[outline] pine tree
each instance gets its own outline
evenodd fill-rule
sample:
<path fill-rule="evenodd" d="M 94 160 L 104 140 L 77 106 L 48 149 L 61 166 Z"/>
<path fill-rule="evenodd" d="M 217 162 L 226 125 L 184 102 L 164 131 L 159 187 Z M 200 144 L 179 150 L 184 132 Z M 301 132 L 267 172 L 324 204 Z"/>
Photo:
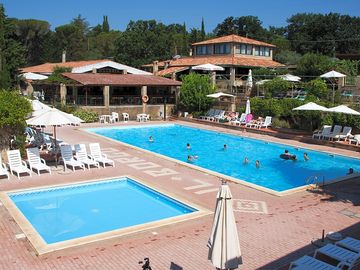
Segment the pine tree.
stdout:
<path fill-rule="evenodd" d="M 201 29 L 201 40 L 205 40 L 206 36 L 205 29 L 204 18 L 202 18 Z"/>
<path fill-rule="evenodd" d="M 110 31 L 110 27 L 108 21 L 108 16 L 103 16 L 103 18 L 102 31 L 107 33 L 108 32 Z"/>

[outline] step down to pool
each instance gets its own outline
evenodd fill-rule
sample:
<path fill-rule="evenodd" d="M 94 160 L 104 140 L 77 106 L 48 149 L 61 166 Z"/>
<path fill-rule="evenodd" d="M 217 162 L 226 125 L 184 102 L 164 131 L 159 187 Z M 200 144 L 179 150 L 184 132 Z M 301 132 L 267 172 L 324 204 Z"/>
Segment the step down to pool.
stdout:
<path fill-rule="evenodd" d="M 20 234 L 16 234 L 15 237 L 17 240 L 21 240 L 26 238 L 26 235 L 23 233 L 18 233 Z"/>

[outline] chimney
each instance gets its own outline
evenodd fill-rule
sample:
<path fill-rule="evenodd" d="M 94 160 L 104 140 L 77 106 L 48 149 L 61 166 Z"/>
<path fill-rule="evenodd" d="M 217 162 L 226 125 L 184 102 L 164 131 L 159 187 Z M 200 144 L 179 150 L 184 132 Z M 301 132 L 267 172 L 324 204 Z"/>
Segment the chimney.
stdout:
<path fill-rule="evenodd" d="M 168 68 L 170 64 L 170 60 L 166 60 L 168 61 L 165 61 L 164 69 L 167 69 Z"/>
<path fill-rule="evenodd" d="M 192 56 L 192 49 L 190 48 L 189 52 L 189 56 Z"/>
<path fill-rule="evenodd" d="M 93 68 L 92 71 L 93 74 L 96 74 L 97 73 L 97 69 L 95 68 Z"/>
<path fill-rule="evenodd" d="M 62 55 L 62 63 L 65 63 L 66 61 L 66 50 L 63 50 Z"/>
<path fill-rule="evenodd" d="M 158 73 L 158 61 L 153 61 L 153 75 L 155 75 L 155 77 Z"/>

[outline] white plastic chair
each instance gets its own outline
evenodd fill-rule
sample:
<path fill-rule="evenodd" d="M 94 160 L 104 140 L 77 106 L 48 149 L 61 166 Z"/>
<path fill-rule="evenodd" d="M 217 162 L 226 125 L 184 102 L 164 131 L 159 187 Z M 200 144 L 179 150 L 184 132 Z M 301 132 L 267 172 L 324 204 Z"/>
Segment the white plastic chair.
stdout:
<path fill-rule="evenodd" d="M 111 166 L 115 167 L 115 164 L 113 160 L 107 158 L 107 156 L 101 152 L 100 146 L 99 143 L 91 143 L 89 144 L 90 150 L 90 157 L 94 160 L 98 162 L 103 164 L 104 168 L 106 165 L 106 164 L 113 165 Z"/>
<path fill-rule="evenodd" d="M 99 163 L 88 156 L 85 144 L 76 144 L 75 147 L 75 152 L 76 152 L 75 156 L 76 160 L 77 160 L 83 163 L 90 169 L 91 166 L 95 166 L 98 168 L 100 168 Z"/>
<path fill-rule="evenodd" d="M 3 176 L 7 176 L 8 180 L 9 178 L 9 174 L 7 170 L 6 166 L 3 162 L 2 164 L 2 159 L 0 154 L 0 175 Z"/>
<path fill-rule="evenodd" d="M 106 117 L 103 115 L 102 114 L 99 118 L 99 122 L 102 123 L 108 123 L 106 121 Z"/>
<path fill-rule="evenodd" d="M 355 134 L 353 138 L 349 139 L 349 144 L 353 144 L 354 143 L 355 145 L 359 145 L 360 141 L 360 134 Z"/>
<path fill-rule="evenodd" d="M 236 119 L 232 121 L 230 121 L 230 124 L 238 125 L 240 126 L 241 124 L 245 124 L 245 122 L 246 114 L 244 113 L 242 113 L 240 117 L 241 118 Z"/>
<path fill-rule="evenodd" d="M 61 157 L 61 161 L 63 162 L 64 166 L 64 170 L 66 170 L 67 166 L 71 166 L 74 172 L 76 167 L 79 167 L 85 170 L 85 165 L 81 162 L 75 159 L 73 155 L 72 149 L 70 145 L 60 145 Z"/>
<path fill-rule="evenodd" d="M 129 120 L 129 114 L 127 113 L 122 113 L 123 119 L 124 122 L 128 122 Z"/>
<path fill-rule="evenodd" d="M 23 173 L 27 173 L 31 176 L 32 176 L 32 172 L 31 171 L 27 166 L 26 162 L 22 160 L 21 161 L 20 151 L 18 150 L 11 150 L 7 151 L 7 154 L 9 166 L 10 171 L 13 176 L 14 172 L 17 173 L 17 176 L 20 180 L 20 174 Z"/>
<path fill-rule="evenodd" d="M 116 112 L 112 112 L 112 117 L 117 123 L 119 120 L 119 114 Z"/>
<path fill-rule="evenodd" d="M 37 148 L 28 148 L 26 149 L 28 162 L 30 169 L 30 170 L 34 170 L 33 169 L 37 170 L 38 175 L 40 175 L 40 171 L 48 171 L 51 175 L 51 170 L 49 166 L 47 166 L 45 160 L 41 158 L 40 159 L 39 149 Z"/>

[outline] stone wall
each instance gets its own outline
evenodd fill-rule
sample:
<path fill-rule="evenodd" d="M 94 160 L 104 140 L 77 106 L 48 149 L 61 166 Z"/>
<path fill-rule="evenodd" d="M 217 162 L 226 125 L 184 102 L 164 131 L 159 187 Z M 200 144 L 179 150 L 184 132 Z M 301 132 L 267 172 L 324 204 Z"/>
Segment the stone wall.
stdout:
<path fill-rule="evenodd" d="M 82 106 L 81 108 L 86 110 L 93 111 L 101 115 L 111 114 L 111 112 L 115 112 L 119 113 L 120 120 L 122 120 L 122 115 L 120 115 L 124 112 L 129 113 L 130 119 L 131 120 L 136 120 L 136 115 L 142 113 L 142 105 L 124 105 L 122 106 L 111 106 L 107 108 L 103 106 Z M 146 105 L 146 113 L 151 115 L 151 119 L 156 120 L 163 119 L 163 117 L 164 105 Z M 175 106 L 174 104 L 167 104 L 166 107 L 166 114 L 169 118 L 172 114 L 173 110 Z M 161 117 L 160 115 L 161 112 Z"/>

